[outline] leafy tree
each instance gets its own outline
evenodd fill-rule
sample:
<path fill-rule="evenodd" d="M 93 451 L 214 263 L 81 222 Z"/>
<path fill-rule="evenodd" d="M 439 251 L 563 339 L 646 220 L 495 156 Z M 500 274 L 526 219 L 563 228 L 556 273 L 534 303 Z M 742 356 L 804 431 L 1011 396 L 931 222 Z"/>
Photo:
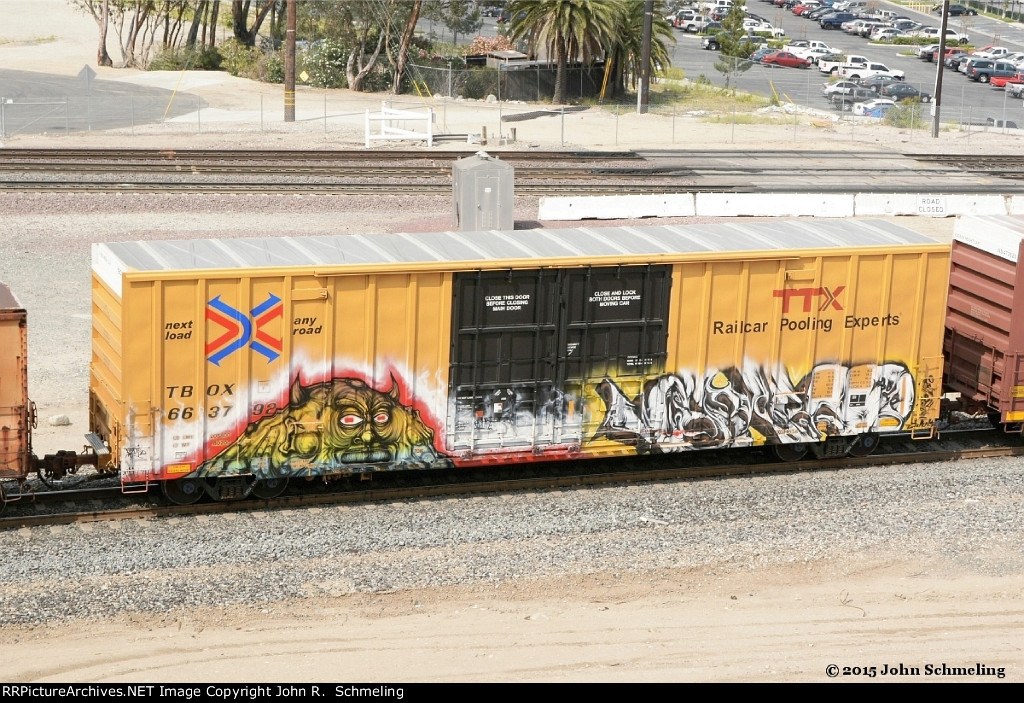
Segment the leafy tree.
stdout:
<path fill-rule="evenodd" d="M 621 3 L 598 0 L 511 0 L 507 8 L 511 16 L 509 36 L 513 41 L 526 39 L 534 57 L 540 49 L 545 50 L 549 59 L 553 56 L 556 62 L 556 76 L 553 103 L 564 103 L 567 67 L 570 60 L 580 60 L 584 63 L 590 63 L 617 39 L 615 30 L 622 7 Z"/>
<path fill-rule="evenodd" d="M 442 23 L 453 32 L 452 44 L 457 44 L 459 34 L 465 35 L 478 31 L 483 23 L 480 8 L 477 3 L 472 0 L 426 0 L 423 9 L 423 15 L 425 19 Z"/>
<path fill-rule="evenodd" d="M 268 15 L 280 1 L 282 12 L 284 0 L 232 0 L 232 25 L 234 36 L 237 40 L 248 46 L 254 46 L 260 28 Z"/>
<path fill-rule="evenodd" d="M 108 53 L 106 44 L 110 18 L 109 0 L 71 0 L 71 4 L 90 14 L 96 22 L 99 30 L 99 43 L 97 49 L 97 66 L 112 66 L 113 62 Z"/>
<path fill-rule="evenodd" d="M 714 63 L 715 69 L 724 74 L 726 79 L 726 88 L 728 88 L 733 74 L 739 72 L 746 72 L 753 64 L 748 58 L 756 46 L 748 40 L 743 24 L 746 15 L 744 6 L 734 4 L 722 22 L 722 29 L 716 35 L 720 49 L 720 60 Z"/>
<path fill-rule="evenodd" d="M 402 80 L 408 58 L 408 54 L 411 42 L 414 35 L 423 2 L 423 0 L 414 0 L 410 13 L 400 40 L 396 58 L 393 62 L 395 68 L 392 88 L 394 93 L 398 94 L 401 90 Z"/>

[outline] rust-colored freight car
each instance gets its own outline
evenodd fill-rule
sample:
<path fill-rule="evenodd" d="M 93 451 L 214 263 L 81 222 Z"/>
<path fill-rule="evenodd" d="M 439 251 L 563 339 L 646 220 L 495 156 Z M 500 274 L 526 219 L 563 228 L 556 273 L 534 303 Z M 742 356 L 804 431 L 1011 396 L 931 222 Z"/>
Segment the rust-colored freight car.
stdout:
<path fill-rule="evenodd" d="M 34 409 L 28 398 L 27 337 L 27 313 L 6 284 L 0 282 L 0 359 L 0 479 L 23 479 L 34 465 L 32 457 L 30 426 L 34 419 Z M 0 485 L 0 500 L 3 495 L 2 483 Z"/>
<path fill-rule="evenodd" d="M 949 246 L 889 222 L 828 221 L 254 239 L 101 244 L 93 252 L 92 426 L 109 444 L 126 483 L 160 481 L 171 500 L 275 494 L 292 477 L 347 475 L 353 473 L 768 444 L 786 458 L 800 458 L 809 448 L 819 453 L 868 452 L 880 434 L 899 431 L 929 433 L 938 414 Z"/>
<path fill-rule="evenodd" d="M 950 389 L 989 408 L 994 422 L 1003 424 L 1007 431 L 1024 432 L 1024 265 L 1024 218 L 1009 216 L 966 216 L 957 221 L 954 233 L 944 351 L 946 358 L 946 382 Z"/>

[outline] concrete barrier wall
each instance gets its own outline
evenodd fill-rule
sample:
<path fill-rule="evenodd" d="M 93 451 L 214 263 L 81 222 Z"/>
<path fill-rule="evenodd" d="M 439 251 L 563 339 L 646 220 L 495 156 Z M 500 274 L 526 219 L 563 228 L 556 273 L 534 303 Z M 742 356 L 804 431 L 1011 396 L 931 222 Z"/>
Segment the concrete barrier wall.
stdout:
<path fill-rule="evenodd" d="M 1004 195 L 946 194 L 790 193 L 683 193 L 660 195 L 646 195 L 545 197 L 540 199 L 538 219 L 544 221 L 694 216 L 715 217 L 743 216 L 754 217 L 794 217 L 801 216 L 832 217 L 905 215 L 910 216 L 947 217 L 966 215 L 1024 214 L 1024 196 Z"/>

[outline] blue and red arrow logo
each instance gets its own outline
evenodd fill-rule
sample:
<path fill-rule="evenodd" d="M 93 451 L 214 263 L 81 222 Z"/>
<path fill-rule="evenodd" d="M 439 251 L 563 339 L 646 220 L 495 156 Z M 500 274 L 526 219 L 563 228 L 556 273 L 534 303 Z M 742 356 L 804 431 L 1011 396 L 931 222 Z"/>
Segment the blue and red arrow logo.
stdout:
<path fill-rule="evenodd" d="M 267 323 L 283 314 L 282 300 L 271 293 L 265 301 L 252 309 L 248 315 L 223 302 L 218 295 L 207 303 L 206 318 L 224 328 L 225 332 L 220 336 L 206 344 L 206 351 L 209 361 L 216 365 L 232 353 L 247 346 L 268 359 L 268 363 L 274 361 L 280 354 L 283 341 L 270 335 L 262 329 Z"/>

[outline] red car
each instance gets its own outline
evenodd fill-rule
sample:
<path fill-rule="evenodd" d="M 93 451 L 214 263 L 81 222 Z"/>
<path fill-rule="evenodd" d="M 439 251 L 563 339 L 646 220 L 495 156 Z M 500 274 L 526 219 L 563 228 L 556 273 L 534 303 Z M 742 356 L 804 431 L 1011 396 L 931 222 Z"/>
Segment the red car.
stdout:
<path fill-rule="evenodd" d="M 808 68 L 810 64 L 809 60 L 803 58 L 786 51 L 775 51 L 765 56 L 761 59 L 761 63 L 765 64 L 796 68 Z"/>
<path fill-rule="evenodd" d="M 992 76 L 989 82 L 992 87 L 1001 88 L 1005 88 L 1007 84 L 1016 83 L 1024 83 L 1024 73 L 1019 72 L 1010 77 L 1003 76 Z"/>

